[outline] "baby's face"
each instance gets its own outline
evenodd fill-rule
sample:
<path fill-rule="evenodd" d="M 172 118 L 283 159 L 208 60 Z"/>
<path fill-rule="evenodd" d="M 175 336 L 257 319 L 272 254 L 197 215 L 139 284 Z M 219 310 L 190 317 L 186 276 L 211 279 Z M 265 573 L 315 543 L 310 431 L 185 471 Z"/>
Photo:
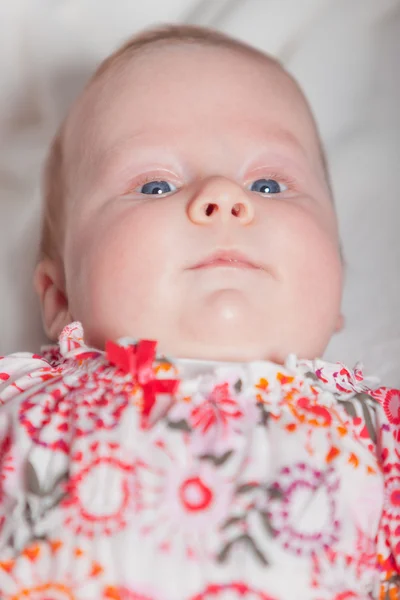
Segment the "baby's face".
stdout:
<path fill-rule="evenodd" d="M 95 85 L 72 119 L 66 134 L 66 151 L 69 158 L 70 195 L 68 199 L 64 253 L 66 292 L 72 317 L 83 322 L 88 341 L 101 348 L 106 340 L 126 336 L 159 340 L 159 350 L 174 356 L 235 360 L 268 359 L 282 362 L 290 351 L 309 358 L 322 354 L 339 321 L 342 277 L 336 218 L 325 179 L 316 132 L 305 102 L 293 82 L 275 65 L 222 48 L 177 45 L 154 48 L 141 54 L 108 79 L 106 88 Z"/>

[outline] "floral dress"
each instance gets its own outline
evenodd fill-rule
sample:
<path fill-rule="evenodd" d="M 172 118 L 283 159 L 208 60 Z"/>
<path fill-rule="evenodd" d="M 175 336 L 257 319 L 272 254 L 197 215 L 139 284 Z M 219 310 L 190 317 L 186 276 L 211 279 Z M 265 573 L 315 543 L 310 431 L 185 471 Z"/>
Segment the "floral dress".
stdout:
<path fill-rule="evenodd" d="M 57 346 L 45 348 L 42 355 L 16 354 L 0 359 L 0 600 L 303 600 L 400 599 L 400 391 L 377 387 L 365 379 L 359 367 L 351 371 L 341 364 L 299 360 L 290 355 L 284 367 L 270 362 L 228 363 L 182 359 L 170 360 L 156 354 L 156 344 L 149 341 L 108 343 L 104 352 L 86 347 L 80 323 L 74 323 L 64 329 Z"/>

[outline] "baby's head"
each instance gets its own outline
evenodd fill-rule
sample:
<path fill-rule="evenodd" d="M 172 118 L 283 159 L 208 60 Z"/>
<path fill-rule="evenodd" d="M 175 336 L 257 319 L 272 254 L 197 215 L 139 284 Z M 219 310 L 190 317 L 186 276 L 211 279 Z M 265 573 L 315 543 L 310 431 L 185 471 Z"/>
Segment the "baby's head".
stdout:
<path fill-rule="evenodd" d="M 281 363 L 290 352 L 306 358 L 320 357 L 341 320 L 342 267 L 337 222 L 321 145 L 313 117 L 299 87 L 274 59 L 219 33 L 199 28 L 172 26 L 140 34 L 102 64 L 70 112 L 53 144 L 46 171 L 45 212 L 41 257 L 35 279 L 42 305 L 44 326 L 53 340 L 70 320 L 82 321 L 88 343 L 102 348 L 106 340 L 127 336 L 158 340 L 160 351 L 174 356 L 234 360 L 270 359 Z"/>

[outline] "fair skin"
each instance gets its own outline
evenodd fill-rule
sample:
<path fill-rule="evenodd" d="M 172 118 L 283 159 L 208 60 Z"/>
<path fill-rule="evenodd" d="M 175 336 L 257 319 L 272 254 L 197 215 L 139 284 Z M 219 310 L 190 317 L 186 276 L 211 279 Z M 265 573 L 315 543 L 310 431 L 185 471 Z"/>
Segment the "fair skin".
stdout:
<path fill-rule="evenodd" d="M 306 358 L 321 356 L 335 330 L 340 327 L 342 273 L 336 217 L 324 173 L 316 131 L 306 103 L 292 80 L 277 65 L 227 49 L 176 44 L 151 48 L 136 56 L 104 82 L 93 85 L 69 116 L 65 139 L 69 188 L 61 262 L 46 259 L 38 266 L 36 281 L 48 333 L 55 338 L 66 323 L 74 319 L 83 322 L 87 343 L 102 348 L 107 340 L 125 336 L 158 340 L 159 350 L 172 356 L 234 360 L 267 359 L 282 363 L 290 352 Z"/>

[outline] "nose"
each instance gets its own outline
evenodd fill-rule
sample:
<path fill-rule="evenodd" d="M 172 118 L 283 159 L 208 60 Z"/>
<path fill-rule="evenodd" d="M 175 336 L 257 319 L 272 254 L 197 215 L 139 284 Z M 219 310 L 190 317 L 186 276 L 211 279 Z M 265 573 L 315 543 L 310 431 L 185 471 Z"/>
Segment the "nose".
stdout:
<path fill-rule="evenodd" d="M 205 180 L 190 201 L 187 209 L 189 218 L 193 223 L 200 224 L 211 224 L 217 221 L 224 222 L 232 221 L 242 225 L 248 225 L 254 220 L 254 207 L 252 202 L 246 193 L 238 184 L 227 178 L 219 176 L 215 176 Z"/>

